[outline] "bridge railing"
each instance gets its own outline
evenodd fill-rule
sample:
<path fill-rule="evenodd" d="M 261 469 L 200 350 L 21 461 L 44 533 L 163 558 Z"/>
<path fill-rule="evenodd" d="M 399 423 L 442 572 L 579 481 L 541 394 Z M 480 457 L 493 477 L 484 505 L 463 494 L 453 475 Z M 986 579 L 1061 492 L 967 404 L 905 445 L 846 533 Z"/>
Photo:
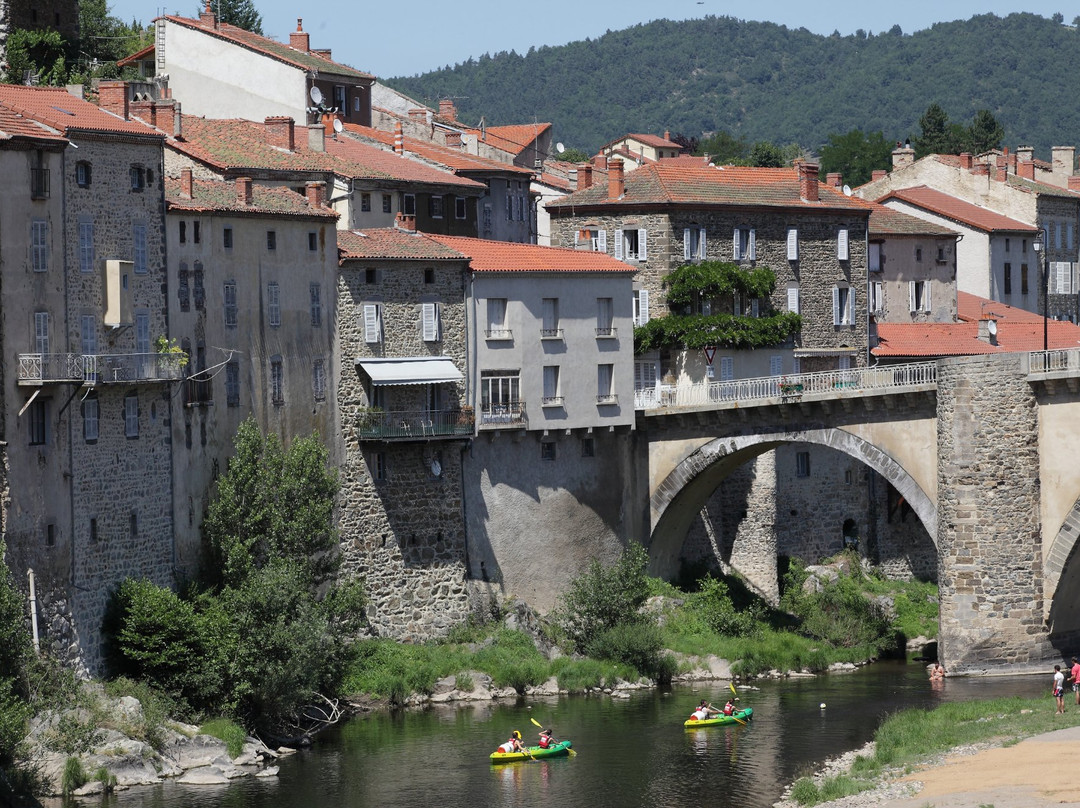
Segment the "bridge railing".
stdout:
<path fill-rule="evenodd" d="M 1049 351 L 1035 351 L 1029 353 L 1029 373 L 1046 373 L 1060 371 L 1080 371 L 1080 351 L 1074 350 L 1053 350 Z"/>
<path fill-rule="evenodd" d="M 660 385 L 635 391 L 635 409 L 649 410 L 670 407 L 704 406 L 729 402 L 745 403 L 775 399 L 783 401 L 797 400 L 806 394 L 831 394 L 859 391 L 887 391 L 936 384 L 936 363 L 924 362 L 802 374 L 792 374 L 680 385 Z"/>

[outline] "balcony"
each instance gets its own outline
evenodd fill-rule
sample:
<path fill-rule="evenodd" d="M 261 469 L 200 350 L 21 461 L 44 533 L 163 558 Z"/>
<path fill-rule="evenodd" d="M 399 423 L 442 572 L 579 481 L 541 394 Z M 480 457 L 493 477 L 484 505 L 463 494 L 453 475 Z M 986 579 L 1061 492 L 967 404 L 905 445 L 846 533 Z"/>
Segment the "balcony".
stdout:
<path fill-rule="evenodd" d="M 506 403 L 492 403 L 483 405 L 480 414 L 479 427 L 484 428 L 527 428 L 527 420 L 525 402 L 521 401 L 514 401 Z"/>
<path fill-rule="evenodd" d="M 438 412 L 416 411 L 386 411 L 372 409 L 362 410 L 356 423 L 360 440 L 400 441 L 467 437 L 473 435 L 474 423 L 474 414 L 471 408 Z"/>
<path fill-rule="evenodd" d="M 597 395 L 596 399 L 596 403 L 598 406 L 613 405 L 618 405 L 618 398 L 617 394 L 606 394 L 604 395 Z"/>
<path fill-rule="evenodd" d="M 183 354 L 161 354 L 154 353 L 117 354 L 101 355 L 27 353 L 18 355 L 18 384 L 25 386 L 38 386 L 49 383 L 80 383 L 86 386 L 118 383 L 177 381 L 184 377 L 183 364 L 187 357 Z"/>
<path fill-rule="evenodd" d="M 511 329 L 501 328 L 493 328 L 485 331 L 485 338 L 489 341 L 508 341 L 513 339 L 513 333 Z"/>
<path fill-rule="evenodd" d="M 541 340 L 564 340 L 564 333 L 562 328 L 541 328 Z"/>
<path fill-rule="evenodd" d="M 610 327 L 597 327 L 595 330 L 597 339 L 617 339 L 617 328 L 608 326 Z"/>
<path fill-rule="evenodd" d="M 563 407 L 565 404 L 565 400 L 563 396 L 559 395 L 557 396 L 543 396 L 541 400 L 541 407 Z"/>

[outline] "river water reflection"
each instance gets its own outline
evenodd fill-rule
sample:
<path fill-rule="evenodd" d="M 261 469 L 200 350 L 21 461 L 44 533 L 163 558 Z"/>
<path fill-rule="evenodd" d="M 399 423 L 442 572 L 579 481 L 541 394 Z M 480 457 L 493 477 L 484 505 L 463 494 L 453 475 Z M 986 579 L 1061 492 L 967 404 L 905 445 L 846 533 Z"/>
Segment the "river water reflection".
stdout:
<path fill-rule="evenodd" d="M 686 729 L 681 724 L 701 697 L 722 703 L 728 692 L 726 682 L 677 687 L 669 692 L 646 691 L 627 699 L 568 697 L 524 704 L 498 703 L 382 714 L 356 719 L 320 737 L 316 747 L 283 761 L 278 778 L 241 780 L 222 788 L 169 785 L 135 788 L 103 803 L 120 808 L 208 808 L 213 805 L 252 808 L 356 808 L 437 805 L 441 808 L 501 806 L 557 806 L 561 808 L 663 808 L 696 804 L 765 808 L 777 800 L 786 784 L 825 759 L 867 742 L 884 715 L 908 707 L 932 706 L 945 700 L 964 700 L 1007 695 L 1036 696 L 1048 690 L 1042 676 L 948 679 L 941 687 L 931 688 L 922 665 L 884 662 L 857 671 L 812 678 L 757 682 L 740 690 L 741 705 L 754 707 L 755 717 L 749 727 Z M 536 735 L 530 716 L 574 742 L 577 757 L 497 766 L 489 765 L 487 755 L 516 727 L 527 739 Z"/>

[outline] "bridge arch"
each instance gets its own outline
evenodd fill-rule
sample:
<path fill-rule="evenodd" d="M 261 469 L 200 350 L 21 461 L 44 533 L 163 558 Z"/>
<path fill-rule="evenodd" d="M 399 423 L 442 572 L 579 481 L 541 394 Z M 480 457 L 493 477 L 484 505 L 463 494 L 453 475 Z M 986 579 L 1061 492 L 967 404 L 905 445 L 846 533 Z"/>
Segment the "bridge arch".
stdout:
<path fill-rule="evenodd" d="M 1080 521 L 1080 499 L 1078 497 L 1052 541 L 1044 562 L 1044 591 L 1049 607 L 1048 622 L 1052 642 L 1057 643 L 1059 637 L 1065 644 L 1073 644 L 1080 636 L 1080 615 L 1075 608 L 1080 599 Z"/>
<path fill-rule="evenodd" d="M 831 448 L 854 458 L 879 473 L 893 485 L 919 518 L 935 546 L 937 542 L 937 506 L 907 470 L 888 454 L 864 438 L 839 428 L 823 428 L 743 434 L 715 439 L 690 452 L 655 488 L 650 495 L 650 538 L 649 542 L 650 572 L 655 575 L 670 577 L 678 572 L 680 551 L 690 525 L 720 483 L 736 469 L 759 455 L 787 443 L 809 443 Z"/>

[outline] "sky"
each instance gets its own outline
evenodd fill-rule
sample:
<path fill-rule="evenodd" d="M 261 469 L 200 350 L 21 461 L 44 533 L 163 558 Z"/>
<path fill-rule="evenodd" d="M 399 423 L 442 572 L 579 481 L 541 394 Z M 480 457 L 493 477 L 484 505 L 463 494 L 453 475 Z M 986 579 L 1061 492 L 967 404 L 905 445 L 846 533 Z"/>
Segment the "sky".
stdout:
<path fill-rule="evenodd" d="M 504 0 L 353 0 L 349 2 L 317 2 L 314 10 L 298 0 L 254 0 L 263 20 L 263 33 L 286 42 L 299 16 L 314 48 L 331 48 L 334 59 L 383 78 L 409 76 L 453 65 L 484 54 L 514 50 L 523 55 L 531 46 L 561 45 L 662 18 L 682 21 L 711 15 L 770 22 L 826 35 L 838 30 L 843 36 L 860 29 L 877 34 L 899 24 L 906 35 L 939 22 L 965 20 L 977 14 L 992 13 L 1002 16 L 1023 10 L 1049 18 L 1060 11 L 1068 24 L 1077 14 L 1064 4 L 1028 0 L 965 2 L 958 0 L 906 0 L 892 3 L 861 0 L 827 0 L 821 4 L 800 0 L 755 0 L 750 12 L 745 5 L 721 0 L 622 0 L 612 4 L 586 0 L 548 0 L 520 3 Z M 127 22 L 133 19 L 146 23 L 162 13 L 196 17 L 201 0 L 184 0 L 168 7 L 144 0 L 112 0 L 109 12 Z"/>

